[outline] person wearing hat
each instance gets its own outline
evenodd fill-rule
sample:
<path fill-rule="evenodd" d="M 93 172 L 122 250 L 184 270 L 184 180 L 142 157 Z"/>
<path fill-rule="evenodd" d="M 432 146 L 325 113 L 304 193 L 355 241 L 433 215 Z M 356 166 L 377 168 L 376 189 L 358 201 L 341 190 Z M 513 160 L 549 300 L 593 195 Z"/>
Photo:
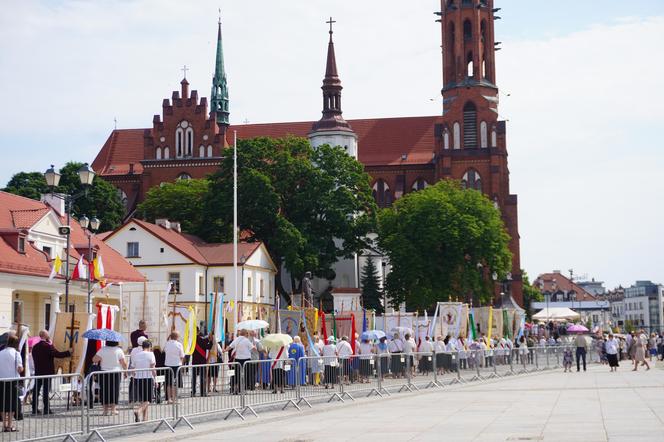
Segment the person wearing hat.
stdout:
<path fill-rule="evenodd" d="M 136 347 L 132 348 L 129 356 L 129 360 L 128 369 L 135 369 L 136 367 L 134 363 L 136 356 L 144 351 L 142 346 L 144 342 L 149 339 L 145 336 L 139 336 L 136 341 L 137 345 Z M 135 402 L 135 385 L 133 373 L 130 372 L 129 375 L 131 378 L 129 385 L 129 402 Z"/>
<path fill-rule="evenodd" d="M 327 344 L 324 345 L 321 353 L 323 357 L 324 367 L 324 379 L 325 389 L 334 388 L 334 386 L 337 382 L 337 374 L 338 366 L 337 357 L 338 355 L 334 337 L 331 336 L 327 338 Z"/>

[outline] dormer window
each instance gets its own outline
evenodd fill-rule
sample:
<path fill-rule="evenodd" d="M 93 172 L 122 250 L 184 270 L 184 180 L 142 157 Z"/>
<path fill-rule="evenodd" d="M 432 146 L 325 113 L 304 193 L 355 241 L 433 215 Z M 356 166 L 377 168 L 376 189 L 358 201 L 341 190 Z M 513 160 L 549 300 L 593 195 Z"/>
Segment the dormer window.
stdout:
<path fill-rule="evenodd" d="M 20 236 L 18 239 L 18 245 L 17 243 L 18 252 L 23 253 L 25 253 L 25 237 Z"/>

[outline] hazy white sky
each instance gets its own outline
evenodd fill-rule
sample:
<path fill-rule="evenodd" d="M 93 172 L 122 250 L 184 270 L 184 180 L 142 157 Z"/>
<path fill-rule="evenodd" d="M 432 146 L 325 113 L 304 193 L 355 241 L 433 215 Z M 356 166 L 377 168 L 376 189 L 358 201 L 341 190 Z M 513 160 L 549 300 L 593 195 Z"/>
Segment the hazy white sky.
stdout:
<path fill-rule="evenodd" d="M 346 118 L 428 115 L 440 113 L 441 64 L 439 28 L 432 13 L 440 6 L 436 0 L 275 0 L 182 2 L 174 0 L 60 1 L 5 0 L 0 18 L 0 80 L 4 105 L 0 111 L 0 187 L 18 170 L 44 170 L 52 163 L 60 165 L 69 160 L 91 161 L 108 136 L 117 117 L 119 128 L 151 127 L 152 116 L 161 111 L 161 101 L 177 89 L 186 63 L 191 88 L 208 97 L 214 62 L 217 10 L 221 6 L 232 123 L 313 120 L 320 116 L 320 86 L 323 74 L 327 36 L 326 18 L 334 15 L 337 59 L 344 90 L 344 109 Z M 507 119 L 512 192 L 518 194 L 523 267 L 533 276 L 556 268 L 606 281 L 609 287 L 644 278 L 664 283 L 664 273 L 656 252 L 664 248 L 662 195 L 664 191 L 661 111 L 664 71 L 661 44 L 664 39 L 664 2 L 652 0 L 585 2 L 572 1 L 496 0 L 499 11 L 496 40 L 503 42 L 497 61 L 501 119 Z"/>

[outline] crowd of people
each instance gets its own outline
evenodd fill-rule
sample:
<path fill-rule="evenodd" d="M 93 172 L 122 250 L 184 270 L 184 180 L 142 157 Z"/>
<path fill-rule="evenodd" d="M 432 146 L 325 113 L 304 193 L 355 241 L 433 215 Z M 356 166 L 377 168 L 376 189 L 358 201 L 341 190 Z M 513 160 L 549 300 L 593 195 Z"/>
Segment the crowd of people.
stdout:
<path fill-rule="evenodd" d="M 435 372 L 440 375 L 450 371 L 470 369 L 512 363 L 533 364 L 535 348 L 565 344 L 561 362 L 565 372 L 570 372 L 575 358 L 577 371 L 587 370 L 587 354 L 595 350 L 598 361 L 616 371 L 621 361 L 629 360 L 635 370 L 642 366 L 649 370 L 652 359 L 664 358 L 663 335 L 654 333 L 649 335 L 642 330 L 624 335 L 606 334 L 566 336 L 521 336 L 514 340 L 503 337 L 488 337 L 482 334 L 475 339 L 447 336 L 427 337 L 417 340 L 409 333 L 395 333 L 375 339 L 361 339 L 359 335 L 325 338 L 315 334 L 305 342 L 297 335 L 288 346 L 265 348 L 261 343 L 261 332 L 254 330 L 241 330 L 219 344 L 198 329 L 193 354 L 186 355 L 178 332 L 173 330 L 163 348 L 154 348 L 146 332 L 146 323 L 141 321 L 137 330 L 130 334 L 131 350 L 126 355 L 117 342 L 108 341 L 97 350 L 96 341 L 91 341 L 84 369 L 90 380 L 87 399 L 80 392 L 73 397 L 91 408 L 98 402 L 103 407 L 102 415 L 118 415 L 122 377 L 129 378 L 128 395 L 137 422 L 149 419 L 149 404 L 164 402 L 172 404 L 184 388 L 183 375 L 187 376 L 190 397 L 201 396 L 227 391 L 236 395 L 243 391 L 270 390 L 275 394 L 298 385 L 320 386 L 329 389 L 339 384 L 367 383 L 376 376 L 395 379 Z M 19 339 L 15 334 L 10 334 L 0 355 L 0 401 L 4 432 L 17 431 L 12 420 L 20 415 L 21 404 L 19 379 L 24 370 L 23 359 L 18 351 Z M 71 356 L 71 351 L 60 351 L 52 345 L 48 331 L 40 331 L 39 342 L 33 345 L 30 354 L 34 376 L 55 375 L 54 359 Z M 51 385 L 49 379 L 35 379 L 24 401 L 31 400 L 32 414 L 52 414 L 49 402 Z M 236 374 L 219 386 L 221 362 L 232 362 L 239 365 L 243 375 Z M 299 370 L 289 370 L 289 360 L 299 364 Z M 40 394 L 43 407 L 39 410 Z"/>

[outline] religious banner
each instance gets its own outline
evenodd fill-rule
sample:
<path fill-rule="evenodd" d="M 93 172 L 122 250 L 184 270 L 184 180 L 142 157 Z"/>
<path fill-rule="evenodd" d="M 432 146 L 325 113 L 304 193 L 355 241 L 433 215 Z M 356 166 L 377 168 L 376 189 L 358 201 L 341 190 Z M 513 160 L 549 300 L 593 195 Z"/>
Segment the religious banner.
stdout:
<path fill-rule="evenodd" d="M 297 311 L 287 310 L 279 310 L 279 316 L 281 329 L 281 333 L 287 334 L 293 337 L 299 335 L 300 329 L 301 316 L 301 312 Z"/>
<path fill-rule="evenodd" d="M 463 304 L 461 310 L 461 314 L 459 330 L 457 337 L 461 337 L 466 338 L 468 335 L 468 330 L 469 308 L 469 304 Z"/>
<path fill-rule="evenodd" d="M 73 349 L 73 357 L 57 358 L 54 360 L 56 373 L 61 369 L 63 373 L 82 373 L 83 369 L 83 362 L 87 346 L 87 340 L 81 335 L 92 326 L 91 315 L 85 312 L 58 312 L 56 315 L 56 320 L 52 342 L 57 350 L 62 351 Z"/>
<path fill-rule="evenodd" d="M 171 328 L 179 333 L 181 339 L 183 338 L 187 321 L 189 318 L 190 313 L 188 307 L 183 305 L 177 305 L 174 307 L 170 307 L 170 310 L 168 314 L 168 319 L 169 331 Z"/>
<path fill-rule="evenodd" d="M 463 304 L 460 302 L 440 302 L 436 304 L 438 309 L 437 320 L 437 324 L 433 327 L 438 336 L 449 336 L 457 338 L 460 334 L 463 320 L 462 316 L 463 312 Z"/>
<path fill-rule="evenodd" d="M 163 282 L 147 282 L 143 283 L 125 283 L 121 285 L 121 312 L 120 331 L 126 339 L 124 345 L 130 343 L 130 333 L 137 329 L 139 320 L 145 320 L 147 325 L 146 332 L 155 347 L 163 347 L 171 330 L 171 323 L 169 316 L 168 291 L 169 283 Z"/>
<path fill-rule="evenodd" d="M 382 330 L 389 335 L 391 330 L 397 327 L 405 327 L 414 330 L 415 313 L 395 313 L 393 314 L 387 314 L 380 316 L 376 316 L 374 325 L 375 329 Z"/>
<path fill-rule="evenodd" d="M 336 323 L 336 329 L 337 331 L 336 336 L 338 340 L 343 336 L 348 336 L 350 344 L 352 344 L 354 340 L 353 334 L 353 330 L 359 330 L 354 326 L 353 319 L 357 322 L 357 318 L 360 318 L 360 332 L 361 330 L 361 317 L 362 312 L 355 312 L 351 313 L 347 312 L 348 313 L 335 315 L 333 319 L 332 315 L 326 315 L 326 319 L 327 335 L 330 336 L 334 335 L 333 331 Z"/>
<path fill-rule="evenodd" d="M 472 310 L 474 310 L 475 324 L 478 338 L 483 335 L 487 336 L 487 335 L 491 334 L 488 331 L 490 321 L 489 318 L 490 311 L 493 307 L 476 307 Z"/>
<path fill-rule="evenodd" d="M 429 336 L 429 332 L 432 322 L 431 318 L 425 317 L 420 317 L 415 320 L 415 326 L 414 330 L 415 336 L 415 340 L 418 344 L 425 340 L 426 336 Z"/>
<path fill-rule="evenodd" d="M 499 339 L 503 337 L 503 316 L 502 309 L 494 308 L 493 307 L 492 312 L 493 316 L 491 324 L 491 333 L 490 337 L 493 338 Z"/>

